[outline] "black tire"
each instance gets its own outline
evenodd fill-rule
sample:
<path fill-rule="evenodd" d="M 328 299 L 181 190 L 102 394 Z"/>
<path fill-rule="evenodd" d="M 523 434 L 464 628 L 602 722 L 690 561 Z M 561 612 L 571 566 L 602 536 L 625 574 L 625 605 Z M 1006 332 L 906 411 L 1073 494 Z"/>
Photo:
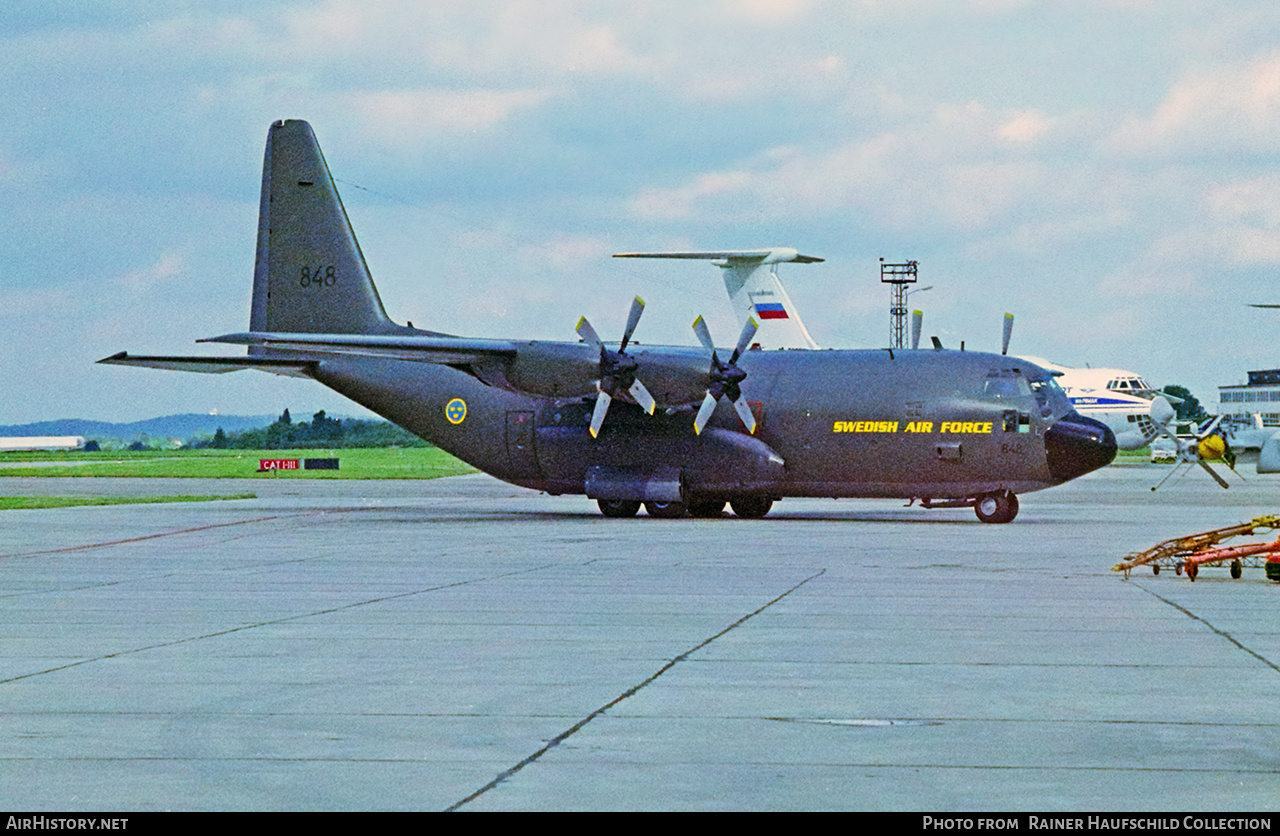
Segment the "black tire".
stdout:
<path fill-rule="evenodd" d="M 1242 575 L 1242 563 L 1238 560 L 1234 560 L 1230 565 L 1230 575 L 1232 579 L 1239 579 Z"/>
<path fill-rule="evenodd" d="M 602 514 L 609 518 L 622 518 L 633 517 L 638 513 L 641 503 L 637 501 L 623 500 L 609 500 L 601 499 L 596 501 Z"/>
<path fill-rule="evenodd" d="M 722 516 L 725 505 L 725 499 L 698 499 L 690 502 L 688 506 L 689 514 L 696 518 L 718 518 Z"/>
<path fill-rule="evenodd" d="M 650 517 L 671 519 L 684 517 L 687 513 L 687 509 L 684 503 L 676 502 L 659 502 L 649 501 L 644 503 L 645 508 L 647 513 Z"/>
<path fill-rule="evenodd" d="M 979 496 L 974 505 L 975 513 L 983 523 L 1001 524 L 1010 522 L 1017 516 L 1019 505 L 1016 495 L 1008 491 L 998 491 Z"/>
<path fill-rule="evenodd" d="M 770 497 L 741 497 L 731 500 L 730 504 L 736 516 L 749 519 L 756 519 L 763 518 L 771 509 L 773 501 Z"/>

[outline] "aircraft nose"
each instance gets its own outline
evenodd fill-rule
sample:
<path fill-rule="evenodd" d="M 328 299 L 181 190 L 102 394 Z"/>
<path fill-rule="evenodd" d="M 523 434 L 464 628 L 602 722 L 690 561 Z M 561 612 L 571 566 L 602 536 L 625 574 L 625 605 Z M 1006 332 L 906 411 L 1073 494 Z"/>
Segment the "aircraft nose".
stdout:
<path fill-rule="evenodd" d="M 1105 424 L 1072 411 L 1047 429 L 1044 436 L 1049 470 L 1053 477 L 1061 482 L 1065 482 L 1102 467 L 1112 462 L 1116 454 L 1117 446 L 1114 434 Z"/>

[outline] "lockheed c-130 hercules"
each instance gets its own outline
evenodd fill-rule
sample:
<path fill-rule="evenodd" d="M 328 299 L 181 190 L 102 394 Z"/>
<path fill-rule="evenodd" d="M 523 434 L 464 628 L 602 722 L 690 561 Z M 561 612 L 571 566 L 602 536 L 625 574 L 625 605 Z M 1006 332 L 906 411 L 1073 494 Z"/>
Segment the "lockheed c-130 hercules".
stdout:
<path fill-rule="evenodd" d="M 499 479 L 552 494 L 586 494 L 609 517 L 633 516 L 643 504 L 650 516 L 721 516 L 727 502 L 739 517 L 760 517 L 784 497 L 876 497 L 909 499 L 930 507 L 972 507 L 983 522 L 1009 522 L 1018 513 L 1017 495 L 1060 484 L 1111 463 L 1117 446 L 1106 425 L 1078 415 L 1048 372 L 1023 360 L 981 352 L 878 350 L 748 350 L 756 325 L 749 320 L 732 351 L 717 350 L 700 316 L 693 326 L 703 348 L 640 346 L 631 341 L 644 304 L 637 298 L 617 349 L 601 340 L 585 318 L 578 323 L 579 343 L 463 338 L 393 323 L 383 307 L 310 125 L 292 119 L 271 125 L 266 148 L 249 331 L 203 341 L 249 346 L 246 355 L 225 357 L 113 355 L 102 363 L 213 373 L 250 369 L 314 379 Z"/>

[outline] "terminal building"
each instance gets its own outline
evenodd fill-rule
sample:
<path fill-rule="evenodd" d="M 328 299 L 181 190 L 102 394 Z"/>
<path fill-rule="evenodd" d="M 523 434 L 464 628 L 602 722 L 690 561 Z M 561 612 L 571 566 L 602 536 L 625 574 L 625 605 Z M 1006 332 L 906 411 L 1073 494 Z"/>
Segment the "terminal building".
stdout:
<path fill-rule="evenodd" d="M 1220 413 L 1227 416 L 1252 423 L 1254 414 L 1260 416 L 1263 426 L 1270 427 L 1280 427 L 1280 369 L 1268 370 L 1248 371 L 1248 384 L 1219 386 L 1219 395 Z"/>

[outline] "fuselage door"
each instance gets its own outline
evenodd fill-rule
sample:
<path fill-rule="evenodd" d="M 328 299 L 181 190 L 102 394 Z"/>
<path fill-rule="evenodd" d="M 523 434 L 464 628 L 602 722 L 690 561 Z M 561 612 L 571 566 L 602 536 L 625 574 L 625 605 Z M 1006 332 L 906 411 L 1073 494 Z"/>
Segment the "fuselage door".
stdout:
<path fill-rule="evenodd" d="M 505 437 L 509 464 L 513 472 L 532 476 L 537 474 L 537 466 L 534 442 L 534 411 L 507 411 L 506 417 Z"/>

